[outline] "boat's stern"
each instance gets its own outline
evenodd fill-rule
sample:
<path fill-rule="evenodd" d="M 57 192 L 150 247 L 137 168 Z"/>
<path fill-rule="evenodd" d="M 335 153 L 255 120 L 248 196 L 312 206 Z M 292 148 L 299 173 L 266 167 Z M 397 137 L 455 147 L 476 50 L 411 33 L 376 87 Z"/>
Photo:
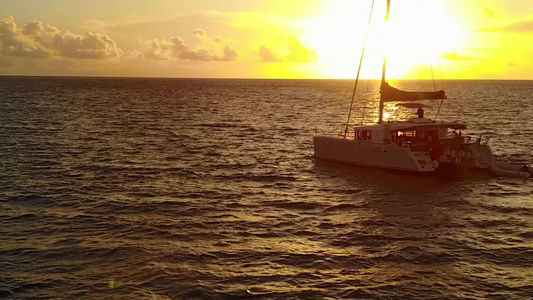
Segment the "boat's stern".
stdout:
<path fill-rule="evenodd" d="M 412 152 L 413 158 L 415 160 L 419 167 L 419 171 L 434 171 L 440 167 L 438 160 L 434 157 L 433 158 L 430 151 L 421 151 L 419 152 Z"/>

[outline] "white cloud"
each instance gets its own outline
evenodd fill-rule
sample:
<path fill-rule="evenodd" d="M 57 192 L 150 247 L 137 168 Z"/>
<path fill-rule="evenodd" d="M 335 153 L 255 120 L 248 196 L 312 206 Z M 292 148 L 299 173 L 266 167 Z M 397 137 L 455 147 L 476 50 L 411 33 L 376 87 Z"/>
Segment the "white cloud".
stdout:
<path fill-rule="evenodd" d="M 473 57 L 469 55 L 462 55 L 456 52 L 452 52 L 449 52 L 441 54 L 438 56 L 446 60 L 461 61 L 468 61 L 473 60 Z"/>
<path fill-rule="evenodd" d="M 287 38 L 288 47 L 289 51 L 288 60 L 294 62 L 312 62 L 317 60 L 317 52 L 313 50 L 308 49 L 301 44 L 295 36 L 290 36 L 292 37 Z"/>
<path fill-rule="evenodd" d="M 486 16 L 487 17 L 491 19 L 499 19 L 500 17 L 498 13 L 492 9 L 488 7 L 485 6 L 481 8 Z"/>
<path fill-rule="evenodd" d="M 99 34 L 95 34 L 88 32 L 86 36 L 81 36 L 66 32 L 64 35 L 56 34 L 54 38 L 54 47 L 60 56 L 83 59 L 100 59 L 117 57 L 123 54 L 123 52 L 112 39 L 105 35 Z"/>
<path fill-rule="evenodd" d="M 229 48 L 229 46 L 226 46 L 224 49 L 224 55 L 222 58 L 223 61 L 233 61 L 237 60 L 238 56 L 238 53 L 233 49 Z"/>
<path fill-rule="evenodd" d="M 207 35 L 205 31 L 205 30 L 199 28 L 194 30 L 193 30 L 192 34 L 200 38 L 206 37 Z"/>
<path fill-rule="evenodd" d="M 22 30 L 18 28 L 12 16 L 8 16 L 0 21 L 0 37 L 1 55 L 10 56 L 37 58 L 64 57 L 83 59 L 98 59 L 115 58 L 121 56 L 123 52 L 112 39 L 105 35 L 87 32 L 85 36 L 77 35 L 67 31 L 63 33 L 55 27 L 48 25 L 44 25 L 38 20 L 26 24 Z"/>
<path fill-rule="evenodd" d="M 529 34 L 533 33 L 533 19 L 519 21 L 502 26 L 492 27 L 487 27 L 479 29 L 473 32 L 492 33 L 510 33 Z"/>
<path fill-rule="evenodd" d="M 1 53 L 2 55 L 23 57 L 42 58 L 50 57 L 54 54 L 38 42 L 35 42 L 33 38 L 22 34 L 23 30 L 18 29 L 14 21 L 12 16 L 8 16 L 0 21 L 0 35 Z"/>
<path fill-rule="evenodd" d="M 282 60 L 277 57 L 270 49 L 263 45 L 261 45 L 259 49 L 259 50 L 258 54 L 262 57 L 262 61 L 265 62 L 281 62 Z"/>
<path fill-rule="evenodd" d="M 156 39 L 148 42 L 146 48 L 142 52 L 144 57 L 148 59 L 165 60 L 174 60 L 209 61 L 235 61 L 238 57 L 238 53 L 227 45 L 218 51 L 213 47 L 198 49 L 194 49 L 186 44 L 180 37 L 173 37 L 169 39 Z M 202 38 L 209 45 L 210 39 L 203 29 L 195 29 L 193 34 Z M 221 55 L 217 53 L 222 52 Z"/>

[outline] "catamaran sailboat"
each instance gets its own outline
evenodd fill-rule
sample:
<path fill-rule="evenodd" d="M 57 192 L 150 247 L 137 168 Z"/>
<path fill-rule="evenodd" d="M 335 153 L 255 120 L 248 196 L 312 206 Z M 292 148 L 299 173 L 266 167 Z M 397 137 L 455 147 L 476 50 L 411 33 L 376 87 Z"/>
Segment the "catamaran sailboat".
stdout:
<path fill-rule="evenodd" d="M 432 172 L 443 169 L 454 169 L 465 168 L 488 169 L 499 175 L 528 178 L 533 176 L 533 169 L 529 167 L 499 162 L 495 161 L 494 157 L 490 148 L 486 143 L 481 143 L 481 137 L 475 139 L 462 135 L 462 131 L 468 127 L 465 123 L 437 121 L 424 117 L 424 106 L 416 101 L 425 100 L 443 100 L 447 98 L 444 90 L 428 92 L 415 92 L 403 91 L 389 85 L 386 79 L 386 60 L 384 57 L 380 91 L 379 116 L 378 124 L 354 126 L 349 125 L 354 96 L 347 121 L 341 134 L 316 136 L 313 140 L 315 157 L 320 159 L 358 165 L 415 172 Z M 395 101 L 405 107 L 418 109 L 418 116 L 404 121 L 383 121 L 384 103 Z M 364 53 L 364 46 L 353 93 L 356 89 Z M 387 0 L 387 13 L 384 21 L 388 20 L 390 9 L 390 0 Z"/>

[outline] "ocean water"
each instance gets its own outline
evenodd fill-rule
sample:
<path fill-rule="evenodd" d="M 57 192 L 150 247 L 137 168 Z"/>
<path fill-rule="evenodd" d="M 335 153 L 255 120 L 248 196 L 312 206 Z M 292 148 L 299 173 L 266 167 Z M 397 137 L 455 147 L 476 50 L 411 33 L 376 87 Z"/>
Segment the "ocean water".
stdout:
<path fill-rule="evenodd" d="M 4 78 L 0 78 L 0 298 L 27 299 L 466 299 L 531 299 L 533 292 L 533 180 L 489 176 L 484 173 L 472 178 L 451 178 L 415 175 L 316 161 L 313 156 L 312 136 L 319 132 L 336 132 L 347 117 L 352 87 L 352 81 L 318 80 L 223 80 L 79 78 Z M 469 124 L 468 135 L 491 134 L 490 143 L 498 159 L 520 163 L 533 163 L 533 81 L 441 81 L 449 97 L 441 109 L 442 119 L 463 121 Z M 357 95 L 356 112 L 365 110 L 366 122 L 375 117 L 376 82 L 368 82 Z M 391 106 L 386 109 L 389 114 L 407 115 Z M 435 105 L 425 113 L 432 117 L 436 112 Z M 413 86 L 416 82 L 399 82 L 400 86 Z"/>

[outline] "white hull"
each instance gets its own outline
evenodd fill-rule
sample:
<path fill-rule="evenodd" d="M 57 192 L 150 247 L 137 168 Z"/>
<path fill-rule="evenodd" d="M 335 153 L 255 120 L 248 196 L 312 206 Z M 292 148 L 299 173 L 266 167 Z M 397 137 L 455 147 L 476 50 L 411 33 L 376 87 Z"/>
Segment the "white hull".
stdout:
<path fill-rule="evenodd" d="M 415 152 L 406 147 L 402 147 L 394 144 L 379 144 L 368 141 L 352 140 L 339 137 L 315 136 L 313 140 L 315 157 L 322 159 L 339 162 L 360 165 L 390 169 L 417 172 L 430 172 L 435 170 L 428 151 Z"/>

